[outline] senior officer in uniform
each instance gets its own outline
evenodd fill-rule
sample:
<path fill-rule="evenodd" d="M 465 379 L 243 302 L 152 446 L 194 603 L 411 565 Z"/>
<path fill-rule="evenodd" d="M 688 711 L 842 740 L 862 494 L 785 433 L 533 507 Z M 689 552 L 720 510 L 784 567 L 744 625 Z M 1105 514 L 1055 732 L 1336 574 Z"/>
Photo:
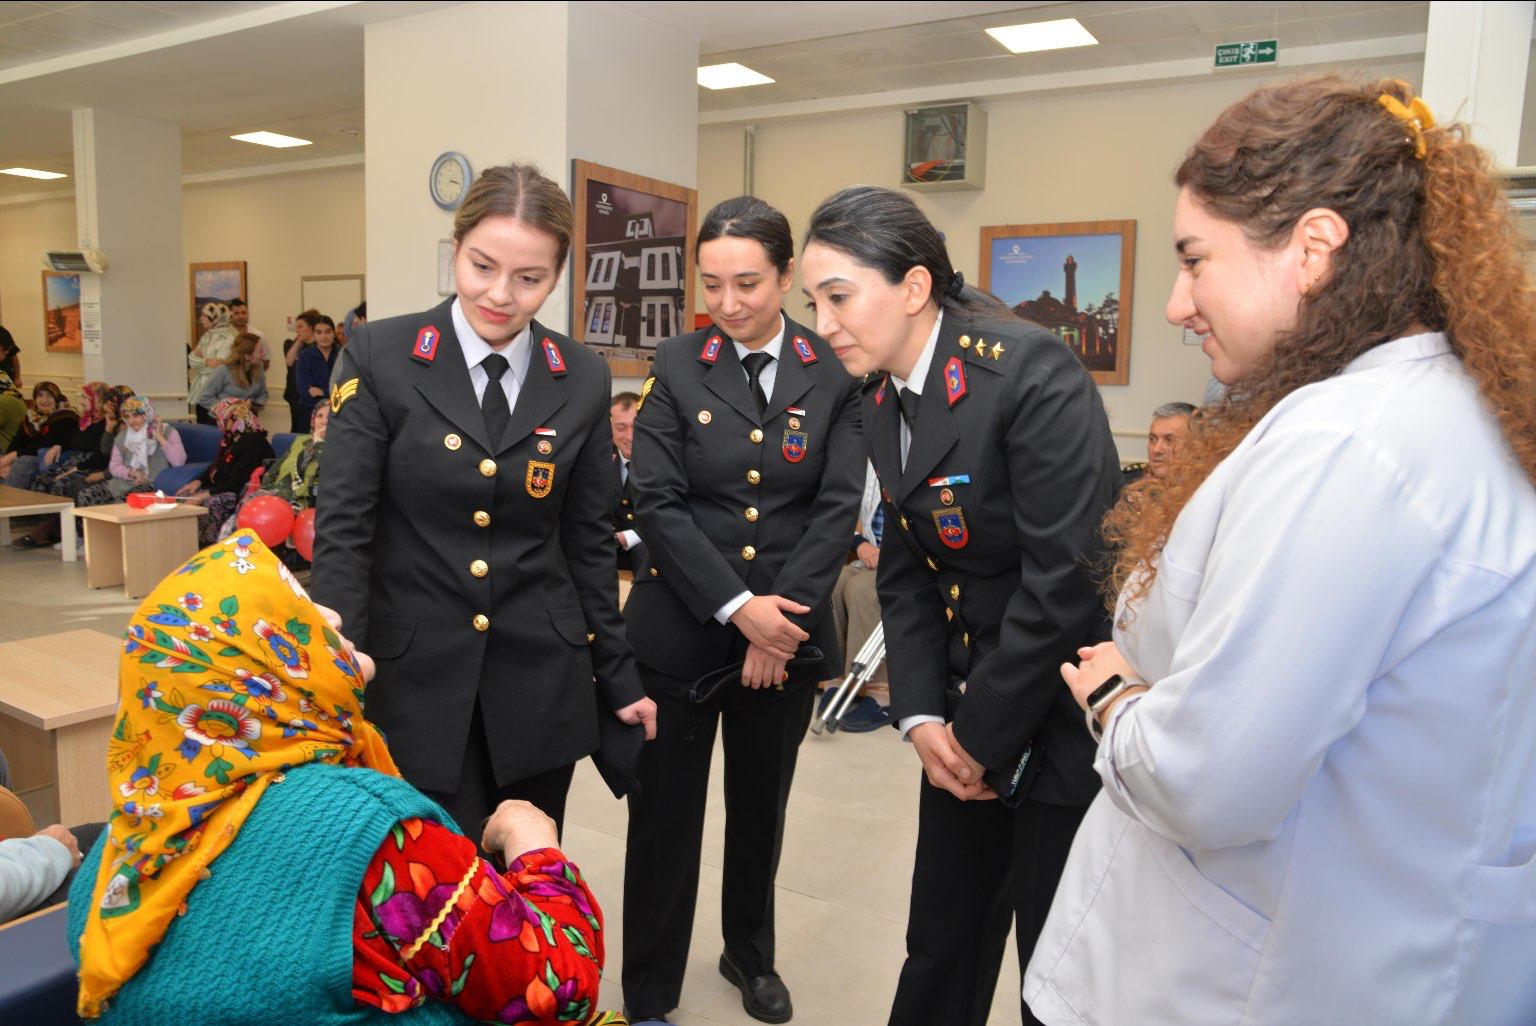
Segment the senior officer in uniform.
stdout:
<path fill-rule="evenodd" d="M 632 573 L 644 559 L 643 542 L 638 533 L 634 502 L 634 487 L 631 479 L 630 464 L 632 456 L 633 426 L 637 415 L 640 398 L 638 394 L 626 391 L 614 395 L 610 407 L 610 419 L 613 441 L 612 455 L 614 496 L 613 513 L 613 531 L 617 554 L 618 570 Z"/>
<path fill-rule="evenodd" d="M 792 1013 L 790 994 L 774 970 L 773 888 L 797 749 L 808 725 L 815 682 L 839 672 L 842 664 L 830 599 L 857 512 L 864 469 L 857 386 L 822 340 L 783 315 L 782 300 L 793 279 L 793 237 L 783 214 L 759 200 L 742 196 L 709 211 L 695 249 L 712 326 L 660 344 L 636 422 L 632 474 L 642 535 L 651 566 L 638 574 L 624 613 L 647 693 L 658 702 L 659 735 L 641 757 L 641 791 L 631 797 L 625 876 L 623 990 L 631 1022 L 661 1021 L 680 999 L 692 927 L 710 762 L 717 727 L 723 719 L 726 806 L 722 974 L 741 990 L 747 1013 L 765 1022 L 787 1022 Z M 711 704 L 690 708 L 689 681 L 736 663 L 743 667 Z M 822 657 L 785 666 L 804 642 L 820 647 Z"/>
<path fill-rule="evenodd" d="M 981 1026 L 986 1022 L 1012 917 L 1022 971 L 1042 926 L 1077 826 L 1098 789 L 1092 741 L 1058 667 L 1109 632 L 1104 604 L 1088 568 L 1102 557 L 1099 526 L 1119 487 L 1118 459 L 1100 398 L 1088 372 L 1058 337 L 1014 317 L 1002 304 L 965 284 L 950 262 L 941 236 L 906 194 L 857 186 L 828 198 L 812 217 L 801 269 L 821 330 L 852 373 L 867 374 L 862 408 L 867 444 L 881 483 L 888 526 L 877 578 L 886 640 L 893 718 L 917 749 L 925 768 L 905 962 L 890 1019 L 891 1026 Z M 1026 748 L 1032 756 L 1018 787 L 1010 786 Z M 1021 1003 L 1023 1022 L 1036 1022 Z"/>
<path fill-rule="evenodd" d="M 619 615 L 610 523 L 609 373 L 602 359 L 532 319 L 556 283 L 569 248 L 573 212 L 563 191 L 531 166 L 510 165 L 486 170 L 470 189 L 455 220 L 457 298 L 423 313 L 372 321 L 348 344 L 334 380 L 313 575 L 313 597 L 341 613 L 348 634 L 379 666 L 366 696 L 369 718 L 382 728 L 404 776 L 443 805 L 471 836 L 502 799 L 527 799 L 560 823 L 575 762 L 599 747 L 599 715 L 654 727 L 654 706 L 644 695 Z"/>

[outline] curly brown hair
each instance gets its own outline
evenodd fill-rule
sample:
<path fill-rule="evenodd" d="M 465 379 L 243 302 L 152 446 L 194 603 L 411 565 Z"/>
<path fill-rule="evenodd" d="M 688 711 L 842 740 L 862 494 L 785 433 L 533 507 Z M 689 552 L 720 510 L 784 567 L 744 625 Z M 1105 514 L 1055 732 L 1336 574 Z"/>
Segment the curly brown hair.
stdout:
<path fill-rule="evenodd" d="M 1407 83 L 1391 80 L 1365 84 L 1337 76 L 1319 76 L 1263 87 L 1224 111 L 1193 146 L 1174 176 L 1211 213 L 1244 226 L 1245 235 L 1258 246 L 1284 246 L 1303 214 L 1318 207 L 1333 210 L 1349 225 L 1349 237 L 1334 257 L 1331 275 L 1301 299 L 1297 323 L 1242 379 L 1229 385 L 1228 399 L 1196 414 L 1190 436 L 1161 480 L 1149 475 L 1127 489 L 1104 522 L 1105 535 L 1118 549 L 1108 583 L 1111 599 L 1129 584 L 1131 602 L 1143 597 L 1155 576 L 1158 558 L 1179 513 L 1207 476 L 1282 397 L 1333 376 L 1366 351 L 1419 329 L 1443 331 L 1501 427 L 1519 464 L 1536 481 L 1536 292 L 1523 263 L 1523 245 L 1500 181 L 1486 153 L 1469 141 L 1463 124 L 1425 129 L 1426 155 L 1417 158 L 1412 130 L 1382 107 L 1383 93 L 1408 104 L 1415 94 Z"/>

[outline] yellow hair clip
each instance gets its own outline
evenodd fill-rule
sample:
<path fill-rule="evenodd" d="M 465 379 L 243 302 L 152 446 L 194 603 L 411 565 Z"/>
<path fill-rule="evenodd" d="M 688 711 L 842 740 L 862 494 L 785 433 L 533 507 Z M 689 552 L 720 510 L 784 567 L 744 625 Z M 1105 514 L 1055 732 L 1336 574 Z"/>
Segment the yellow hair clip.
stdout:
<path fill-rule="evenodd" d="M 1413 145 L 1416 158 L 1421 160 L 1425 158 L 1427 150 L 1424 134 L 1425 130 L 1435 127 L 1434 117 L 1422 98 L 1414 96 L 1409 104 L 1405 105 L 1396 97 L 1384 93 L 1378 99 L 1382 107 L 1409 128 L 1411 136 L 1406 140 Z"/>

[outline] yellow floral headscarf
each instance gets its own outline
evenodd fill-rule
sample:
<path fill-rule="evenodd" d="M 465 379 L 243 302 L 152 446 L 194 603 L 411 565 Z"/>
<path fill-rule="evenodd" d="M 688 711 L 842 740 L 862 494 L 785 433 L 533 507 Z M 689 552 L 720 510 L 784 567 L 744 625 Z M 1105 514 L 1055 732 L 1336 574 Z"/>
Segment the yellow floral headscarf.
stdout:
<path fill-rule="evenodd" d="M 198 554 L 159 584 L 131 618 L 120 666 L 119 712 L 107 753 L 113 810 L 81 945 L 79 1013 L 88 1019 L 102 1014 L 104 1002 L 142 967 L 212 862 L 227 849 L 276 774 L 315 761 L 366 767 L 399 776 L 381 734 L 362 715 L 364 680 L 355 656 L 325 621 L 296 580 L 251 531 L 240 531 Z"/>

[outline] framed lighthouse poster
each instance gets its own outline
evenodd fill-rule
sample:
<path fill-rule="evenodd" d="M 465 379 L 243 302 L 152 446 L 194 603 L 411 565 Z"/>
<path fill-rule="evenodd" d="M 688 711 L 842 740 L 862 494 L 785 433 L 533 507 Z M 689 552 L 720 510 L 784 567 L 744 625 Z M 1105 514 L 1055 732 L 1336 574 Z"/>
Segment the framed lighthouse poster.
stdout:
<path fill-rule="evenodd" d="M 1136 222 L 1129 220 L 1053 224 L 989 226 L 981 228 L 980 285 L 1006 303 L 1016 314 L 1055 333 L 1070 347 L 1100 385 L 1128 385 Z"/>

